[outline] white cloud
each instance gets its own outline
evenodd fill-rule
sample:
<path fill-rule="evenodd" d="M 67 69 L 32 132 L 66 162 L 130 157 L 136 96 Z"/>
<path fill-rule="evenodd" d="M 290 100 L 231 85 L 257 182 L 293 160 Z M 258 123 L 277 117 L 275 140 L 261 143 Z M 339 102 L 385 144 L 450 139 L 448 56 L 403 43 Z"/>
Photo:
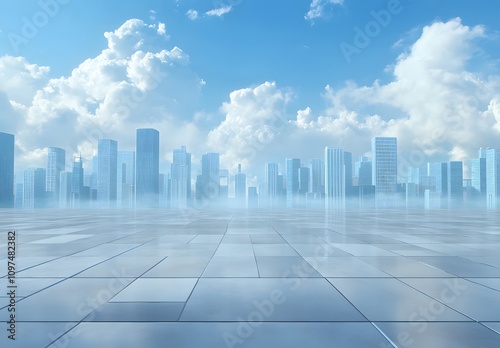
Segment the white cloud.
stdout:
<path fill-rule="evenodd" d="M 171 136 L 162 138 L 162 155 L 181 144 L 194 145 L 202 138 L 192 119 L 197 107 L 196 102 L 202 87 L 202 80 L 189 69 L 189 56 L 177 47 L 165 50 L 164 25 L 148 25 L 138 19 L 130 19 L 114 31 L 105 33 L 109 46 L 95 57 L 86 59 L 67 76 L 48 79 L 49 68 L 28 63 L 23 57 L 0 57 L 0 107 L 2 114 L 11 114 L 13 120 L 19 120 L 9 128 L 16 136 L 18 161 L 15 167 L 21 170 L 29 166 L 46 164 L 28 161 L 37 159 L 41 149 L 51 146 L 59 146 L 66 149 L 68 158 L 80 152 L 88 161 L 95 150 L 98 138 L 110 138 L 118 140 L 120 149 L 134 149 L 135 129 L 141 127 L 154 127 Z"/>
<path fill-rule="evenodd" d="M 307 20 L 313 20 L 319 18 L 328 16 L 327 11 L 332 5 L 340 5 L 344 3 L 344 0 L 313 0 L 310 5 L 310 9 L 309 10 L 306 14 L 304 18 Z"/>
<path fill-rule="evenodd" d="M 189 9 L 186 13 L 187 17 L 191 20 L 197 20 L 199 18 L 199 14 L 198 11 L 197 11 L 193 9 Z"/>
<path fill-rule="evenodd" d="M 352 82 L 337 90 L 327 86 L 324 97 L 329 106 L 320 117 L 311 122 L 309 114 L 305 122 L 304 112 L 298 114 L 296 124 L 300 128 L 329 133 L 351 150 L 360 151 L 360 143 L 367 151 L 371 136 L 397 136 L 402 162 L 412 166 L 421 166 L 427 161 L 471 158 L 475 156 L 479 147 L 500 147 L 500 143 L 497 139 L 500 133 L 498 101 L 500 97 L 500 76 L 483 77 L 480 72 L 471 71 L 469 64 L 477 49 L 476 39 L 486 36 L 484 28 L 480 26 L 470 27 L 463 25 L 459 19 L 454 19 L 447 22 L 436 22 L 424 28 L 420 37 L 410 48 L 407 53 L 400 55 L 392 69 L 394 79 L 386 85 L 376 81 L 370 86 L 358 86 Z"/>
<path fill-rule="evenodd" d="M 157 33 L 162 36 L 166 35 L 166 32 L 165 23 L 161 23 L 161 21 L 158 25 Z"/>
<path fill-rule="evenodd" d="M 231 5 L 227 5 L 222 7 L 210 10 L 205 13 L 208 16 L 215 16 L 220 17 L 232 11 L 232 7 Z"/>
<path fill-rule="evenodd" d="M 237 90 L 231 92 L 229 102 L 224 102 L 220 109 L 225 116 L 225 120 L 217 127 L 208 134 L 208 144 L 211 149 L 222 152 L 222 165 L 233 168 L 237 163 L 241 163 L 245 167 L 258 161 L 257 156 L 261 156 L 263 152 L 268 151 L 275 138 L 287 125 L 285 108 L 291 97 L 290 92 L 278 88 L 274 82 L 266 82 L 256 87 Z"/>

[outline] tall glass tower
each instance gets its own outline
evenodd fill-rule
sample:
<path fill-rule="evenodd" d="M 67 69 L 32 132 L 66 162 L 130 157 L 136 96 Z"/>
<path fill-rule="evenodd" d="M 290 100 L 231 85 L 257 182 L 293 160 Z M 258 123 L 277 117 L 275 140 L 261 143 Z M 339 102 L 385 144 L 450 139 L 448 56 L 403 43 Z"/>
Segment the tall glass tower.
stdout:
<path fill-rule="evenodd" d="M 109 139 L 100 139 L 98 142 L 98 165 L 97 188 L 97 200 L 101 206 L 108 206 L 116 204 L 117 194 L 117 142 Z"/>
<path fill-rule="evenodd" d="M 372 139 L 372 182 L 375 186 L 375 192 L 377 204 L 382 205 L 388 204 L 389 205 L 393 205 L 393 200 L 397 192 L 397 139 L 394 137 L 376 137 Z"/>
<path fill-rule="evenodd" d="M 48 150 L 47 166 L 46 177 L 46 183 L 47 199 L 53 200 L 57 201 L 59 199 L 60 179 L 60 173 L 65 170 L 65 150 L 55 147 L 49 147 Z"/>
<path fill-rule="evenodd" d="M 299 202 L 298 197 L 299 199 L 299 169 L 301 165 L 300 159 L 293 158 L 286 160 L 286 185 L 287 189 L 286 198 L 286 204 L 287 208 L 293 208 L 298 206 Z"/>
<path fill-rule="evenodd" d="M 500 149 L 488 149 L 486 152 L 486 173 L 487 171 L 486 195 L 487 207 L 490 209 L 494 209 L 498 208 L 498 199 L 500 196 Z"/>
<path fill-rule="evenodd" d="M 170 199 L 171 207 L 175 208 L 184 209 L 186 208 L 191 198 L 191 153 L 187 153 L 186 146 L 183 146 L 179 149 L 173 149 L 173 161 L 171 165 Z"/>
<path fill-rule="evenodd" d="M 14 208 L 14 135 L 0 132 L 0 208 Z"/>
<path fill-rule="evenodd" d="M 341 208 L 345 207 L 345 164 L 344 162 L 345 154 L 343 149 L 327 147 L 325 149 L 325 202 L 327 208 Z"/>
<path fill-rule="evenodd" d="M 138 207 L 147 207 L 154 208 L 159 206 L 159 132 L 154 129 L 137 129 L 136 138 L 136 203 Z"/>

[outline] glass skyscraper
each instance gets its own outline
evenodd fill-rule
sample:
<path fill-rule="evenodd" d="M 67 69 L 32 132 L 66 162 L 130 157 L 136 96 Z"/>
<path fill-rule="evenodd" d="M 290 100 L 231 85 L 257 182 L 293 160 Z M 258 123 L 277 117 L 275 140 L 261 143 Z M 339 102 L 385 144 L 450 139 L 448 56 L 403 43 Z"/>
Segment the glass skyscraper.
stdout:
<path fill-rule="evenodd" d="M 74 206 L 78 206 L 78 203 L 84 195 L 83 189 L 84 183 L 84 177 L 83 160 L 81 156 L 74 158 L 73 167 L 71 178 L 72 182 L 71 189 L 71 202 Z"/>
<path fill-rule="evenodd" d="M 397 139 L 394 137 L 376 137 L 372 139 L 372 182 L 375 186 L 375 192 L 377 199 L 377 203 L 381 203 L 390 196 L 393 197 L 397 192 Z"/>
<path fill-rule="evenodd" d="M 461 206 L 463 199 L 463 163 L 460 161 L 450 161 L 447 166 L 448 186 L 448 199 L 449 207 Z"/>
<path fill-rule="evenodd" d="M 135 173 L 135 151 L 118 151 L 117 170 L 117 198 L 118 204 L 124 207 L 133 207 L 134 197 Z"/>
<path fill-rule="evenodd" d="M 309 164 L 310 172 L 310 178 L 309 183 L 310 185 L 309 192 L 311 192 L 316 199 L 324 195 L 325 176 L 324 172 L 325 170 L 324 161 L 320 159 L 312 159 Z"/>
<path fill-rule="evenodd" d="M 325 149 L 325 202 L 327 208 L 340 208 L 345 206 L 345 162 L 344 164 L 345 154 L 343 150 L 344 149 L 327 147 Z"/>
<path fill-rule="evenodd" d="M 47 164 L 46 179 L 46 184 L 47 198 L 56 203 L 59 198 L 60 180 L 60 173 L 65 170 L 65 150 L 55 147 L 49 147 L 48 150 Z"/>
<path fill-rule="evenodd" d="M 173 149 L 173 161 L 171 165 L 170 200 L 171 207 L 176 208 L 185 209 L 187 206 L 191 198 L 191 153 L 186 152 L 186 147 L 184 145 L 179 149 Z"/>
<path fill-rule="evenodd" d="M 244 207 L 245 205 L 246 193 L 246 176 L 241 170 L 241 164 L 238 164 L 238 170 L 236 175 L 235 176 L 235 198 L 237 202 L 237 203 L 240 207 Z"/>
<path fill-rule="evenodd" d="M 14 208 L 14 135 L 0 132 L 0 208 Z"/>
<path fill-rule="evenodd" d="M 483 200 L 486 195 L 486 151 L 480 148 L 479 153 L 479 157 L 471 160 L 471 185 L 476 195 L 483 198 Z"/>
<path fill-rule="evenodd" d="M 137 129 L 136 138 L 136 201 L 137 207 L 158 207 L 159 203 L 159 132 L 154 129 Z"/>
<path fill-rule="evenodd" d="M 299 180 L 299 169 L 301 165 L 300 159 L 293 158 L 286 160 L 286 204 L 287 208 L 293 208 L 298 207 Z"/>
<path fill-rule="evenodd" d="M 498 206 L 498 198 L 500 195 L 500 149 L 488 149 L 486 152 L 486 170 L 487 174 L 486 193 L 487 207 L 490 209 L 496 209 Z"/>
<path fill-rule="evenodd" d="M 46 183 L 46 170 L 41 168 L 27 168 L 24 173 L 24 194 L 23 207 L 30 209 L 36 208 L 40 208 L 44 207 L 45 203 Z"/>
<path fill-rule="evenodd" d="M 100 206 L 108 206 L 116 204 L 117 194 L 117 142 L 109 139 L 100 139 L 98 142 L 98 165 L 97 188 L 97 199 Z"/>
<path fill-rule="evenodd" d="M 204 200 L 204 201 L 218 199 L 220 194 L 220 157 L 219 153 L 207 153 L 202 156 L 202 173 L 198 184 L 197 191 L 197 196 Z"/>

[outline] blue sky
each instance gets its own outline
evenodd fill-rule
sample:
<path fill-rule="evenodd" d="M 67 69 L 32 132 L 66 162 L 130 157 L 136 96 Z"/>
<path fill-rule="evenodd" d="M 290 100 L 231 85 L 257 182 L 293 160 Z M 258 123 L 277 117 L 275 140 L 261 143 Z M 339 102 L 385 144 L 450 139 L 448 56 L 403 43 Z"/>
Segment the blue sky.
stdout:
<path fill-rule="evenodd" d="M 6 82 L 0 88 L 0 108 L 6 108 L 2 114 L 17 118 L 15 122 L 2 115 L 0 127 L 18 136 L 18 159 L 21 166 L 43 163 L 43 150 L 48 146 L 66 147 L 69 156 L 78 151 L 89 157 L 93 153 L 92 136 L 78 137 L 84 132 L 116 138 L 125 150 L 131 147 L 135 127 L 154 126 L 162 130 L 164 159 L 167 164 L 172 149 L 186 144 L 197 159 L 205 151 L 221 151 L 225 165 L 232 170 L 236 162 L 243 162 L 250 174 L 261 175 L 262 163 L 269 160 L 284 161 L 284 157 L 299 156 L 306 162 L 313 157 L 321 157 L 324 146 L 342 146 L 359 156 L 369 151 L 367 139 L 375 135 L 392 135 L 409 139 L 400 141 L 400 155 L 413 165 L 420 166 L 424 160 L 410 160 L 416 151 L 427 160 L 465 159 L 474 154 L 478 145 L 500 147 L 496 140 L 497 108 L 500 103 L 498 80 L 500 26 L 497 17 L 500 5 L 490 1 L 382 0 L 371 1 L 353 0 L 248 0 L 94 1 L 39 1 L 3 2 L 0 6 L 0 73 Z M 138 87 L 138 77 L 116 74 L 114 69 L 135 64 L 130 57 L 138 51 L 160 55 L 153 60 L 143 59 L 139 65 L 158 63 L 169 76 L 158 85 Z M 143 93 L 144 97 L 127 117 L 113 118 L 111 108 L 115 96 L 123 92 L 120 82 Z M 133 46 L 117 55 L 102 55 L 111 42 L 103 33 L 116 33 L 121 27 L 139 33 L 131 40 L 118 33 L 116 40 Z M 434 122 L 448 111 L 452 114 L 465 114 L 452 125 L 475 134 L 445 137 L 439 134 L 427 137 L 431 129 L 447 133 L 451 118 Z M 356 47 L 357 32 L 369 33 L 370 28 L 376 31 L 362 47 Z M 26 21 L 41 24 L 28 39 L 22 32 Z M 272 127 L 272 120 L 276 115 L 292 123 L 283 128 Z M 182 51 L 182 57 L 163 59 L 160 52 L 173 52 L 174 46 Z M 452 98 L 458 94 L 475 97 L 458 107 Z M 377 23 L 373 13 L 386 14 L 394 8 L 386 24 Z M 419 103 L 409 100 L 431 90 L 434 85 L 437 91 Z M 75 136 L 61 135 L 61 129 L 75 128 Z M 342 47 L 349 47 L 357 49 L 347 59 Z M 91 132 L 108 123 L 109 132 Z M 472 130 L 467 124 L 477 124 L 478 117 L 484 124 Z M 29 77 L 15 80 L 12 76 L 27 72 Z M 7 56 L 16 57 L 18 63 L 8 62 Z M 100 83 L 107 92 L 94 90 Z M 79 88 L 86 80 L 92 87 Z M 110 108 L 98 114 L 99 106 Z M 244 147 L 253 146 L 252 156 Z M 442 61 L 449 55 L 451 62 Z M 428 109 L 419 106 L 428 103 Z"/>

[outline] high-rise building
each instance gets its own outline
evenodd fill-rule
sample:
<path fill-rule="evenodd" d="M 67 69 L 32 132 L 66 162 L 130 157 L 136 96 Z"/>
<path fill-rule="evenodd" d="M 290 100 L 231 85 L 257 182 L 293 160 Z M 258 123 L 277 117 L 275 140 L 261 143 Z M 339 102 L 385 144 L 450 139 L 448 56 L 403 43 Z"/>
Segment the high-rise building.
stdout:
<path fill-rule="evenodd" d="M 265 179 L 266 187 L 265 194 L 269 202 L 269 207 L 275 207 L 278 202 L 278 197 L 280 194 L 279 184 L 278 183 L 279 167 L 278 163 L 266 163 L 265 168 Z M 280 184 L 283 185 L 283 183 Z"/>
<path fill-rule="evenodd" d="M 437 162 L 439 163 L 428 163 L 428 175 L 435 178 L 435 187 L 436 193 L 444 197 L 448 195 L 448 176 L 447 172 L 448 168 L 447 163 L 443 163 Z"/>
<path fill-rule="evenodd" d="M 60 179 L 60 173 L 65 170 L 65 150 L 55 147 L 49 147 L 48 150 L 47 164 L 46 179 L 46 183 L 47 199 L 51 201 L 52 204 L 54 204 L 58 201 L 59 197 Z"/>
<path fill-rule="evenodd" d="M 74 158 L 71 178 L 72 182 L 71 189 L 71 204 L 74 208 L 79 206 L 79 201 L 85 197 L 84 188 L 84 175 L 83 160 L 81 156 Z"/>
<path fill-rule="evenodd" d="M 344 160 L 345 158 L 343 149 L 337 148 L 325 147 L 325 202 L 327 208 L 341 208 L 345 207 L 345 167 Z"/>
<path fill-rule="evenodd" d="M 158 207 L 159 203 L 159 132 L 154 129 L 137 129 L 136 138 L 136 184 L 135 186 L 137 207 Z"/>
<path fill-rule="evenodd" d="M 135 174 L 135 151 L 118 151 L 117 168 L 117 200 L 118 204 L 122 207 L 133 207 L 134 203 L 134 196 Z"/>
<path fill-rule="evenodd" d="M 15 186 L 15 197 L 14 208 L 18 209 L 22 209 L 23 208 L 24 196 L 24 184 L 22 183 L 16 183 Z"/>
<path fill-rule="evenodd" d="M 46 179 L 46 173 L 45 169 L 39 168 L 27 168 L 24 173 L 24 208 L 32 209 L 35 208 L 43 208 L 45 205 Z"/>
<path fill-rule="evenodd" d="M 299 195 L 304 196 L 306 196 L 309 191 L 310 181 L 310 172 L 309 167 L 300 167 L 299 170 Z"/>
<path fill-rule="evenodd" d="M 486 188 L 486 197 L 487 207 L 490 209 L 497 209 L 499 205 L 500 189 L 500 149 L 488 149 L 486 152 L 486 175 L 487 179 Z"/>
<path fill-rule="evenodd" d="M 325 191 L 324 187 L 325 183 L 325 176 L 324 172 L 325 170 L 324 161 L 320 159 L 312 159 L 309 164 L 310 172 L 310 181 L 309 179 L 310 186 L 309 190 L 313 196 L 313 197 L 318 198 L 323 196 Z"/>
<path fill-rule="evenodd" d="M 362 187 L 367 186 L 372 186 L 372 163 L 370 159 L 368 157 L 362 156 L 358 162 L 356 162 L 355 169 L 355 175 L 358 179 L 358 186 Z"/>
<path fill-rule="evenodd" d="M 350 152 L 344 151 L 344 167 L 345 171 L 344 175 L 345 181 L 345 188 L 346 196 L 352 196 L 354 195 L 353 184 L 353 168 L 352 153 Z"/>
<path fill-rule="evenodd" d="M 70 207 L 71 200 L 72 180 L 72 173 L 63 171 L 65 172 L 60 172 L 60 177 L 59 184 L 60 182 L 59 195 L 59 207 L 62 208 L 66 208 Z"/>
<path fill-rule="evenodd" d="M 14 135 L 0 132 L 0 208 L 14 208 Z"/>
<path fill-rule="evenodd" d="M 448 180 L 447 178 L 448 186 L 448 201 L 449 207 L 458 207 L 462 205 L 463 201 L 463 165 L 461 161 L 449 161 L 447 167 L 447 172 Z"/>
<path fill-rule="evenodd" d="M 298 199 L 299 195 L 298 196 L 299 190 L 299 169 L 301 165 L 300 159 L 293 158 L 291 159 L 286 159 L 286 204 L 287 208 L 293 208 L 298 207 L 299 203 Z"/>
<path fill-rule="evenodd" d="M 393 199 L 397 193 L 398 188 L 397 177 L 397 139 L 394 137 L 376 137 L 372 139 L 372 182 L 375 186 L 375 193 L 378 206 L 379 205 L 393 205 Z"/>
<path fill-rule="evenodd" d="M 249 186 L 248 189 L 248 203 L 247 207 L 250 209 L 257 209 L 259 206 L 259 198 L 257 190 L 257 187 L 251 186 Z"/>
<path fill-rule="evenodd" d="M 482 197 L 483 199 L 486 195 L 486 151 L 480 148 L 479 153 L 479 157 L 471 160 L 471 184 L 473 192 L 477 197 Z"/>
<path fill-rule="evenodd" d="M 211 201 L 219 198 L 220 194 L 220 158 L 219 153 L 207 153 L 202 156 L 202 169 L 201 180 L 197 189 L 201 191 L 196 195 L 200 197 L 204 201 Z"/>
<path fill-rule="evenodd" d="M 107 207 L 116 205 L 117 193 L 117 160 L 118 148 L 116 140 L 104 139 L 99 139 L 98 144 L 98 166 L 97 189 L 97 199 L 100 206 Z"/>
<path fill-rule="evenodd" d="M 241 164 L 238 164 L 238 171 L 236 175 L 235 176 L 235 199 L 239 207 L 243 207 L 245 206 L 246 194 L 246 176 L 241 170 Z"/>
<path fill-rule="evenodd" d="M 191 153 L 186 152 L 186 147 L 184 145 L 179 149 L 173 150 L 173 161 L 171 165 L 171 184 L 170 197 L 171 207 L 174 208 L 185 209 L 189 204 L 191 197 Z"/>
<path fill-rule="evenodd" d="M 219 196 L 221 200 L 221 202 L 226 202 L 228 198 L 229 194 L 229 171 L 226 169 L 221 169 L 219 172 Z"/>

